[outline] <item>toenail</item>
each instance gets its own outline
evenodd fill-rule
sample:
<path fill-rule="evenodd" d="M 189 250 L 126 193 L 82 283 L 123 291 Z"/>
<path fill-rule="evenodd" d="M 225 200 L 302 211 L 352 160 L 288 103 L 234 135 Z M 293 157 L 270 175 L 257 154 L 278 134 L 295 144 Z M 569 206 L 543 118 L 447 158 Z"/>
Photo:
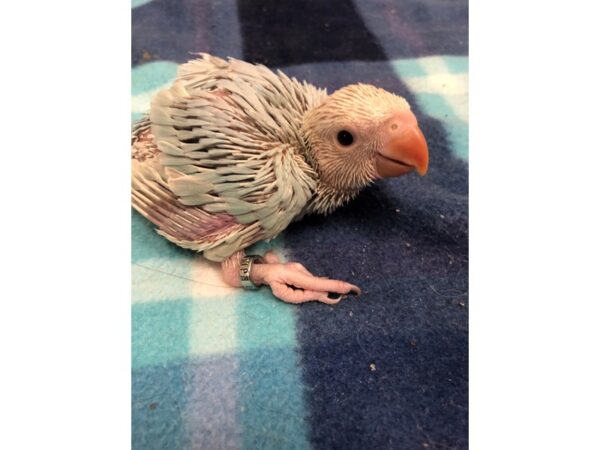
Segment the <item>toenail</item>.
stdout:
<path fill-rule="evenodd" d="M 333 300 L 337 300 L 341 298 L 341 294 L 333 292 L 328 292 L 328 298 Z"/>

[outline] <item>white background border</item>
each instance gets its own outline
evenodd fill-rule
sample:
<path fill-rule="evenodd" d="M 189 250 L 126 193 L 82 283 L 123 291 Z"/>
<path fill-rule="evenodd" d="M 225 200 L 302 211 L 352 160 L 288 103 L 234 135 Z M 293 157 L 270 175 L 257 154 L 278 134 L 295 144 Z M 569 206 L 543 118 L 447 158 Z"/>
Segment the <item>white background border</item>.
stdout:
<path fill-rule="evenodd" d="M 471 449 L 589 448 L 597 444 L 599 389 L 599 204 L 599 99 L 597 14 L 583 1 L 553 6 L 547 2 L 510 2 L 471 2 L 470 17 L 470 408 Z M 4 415 L 1 448 L 129 448 L 130 442 L 130 211 L 129 206 L 130 4 L 114 0 L 92 4 L 73 1 L 10 3 L 1 16 L 2 68 L 2 217 L 1 223 L 3 275 L 0 327 L 2 366 L 0 388 Z"/>

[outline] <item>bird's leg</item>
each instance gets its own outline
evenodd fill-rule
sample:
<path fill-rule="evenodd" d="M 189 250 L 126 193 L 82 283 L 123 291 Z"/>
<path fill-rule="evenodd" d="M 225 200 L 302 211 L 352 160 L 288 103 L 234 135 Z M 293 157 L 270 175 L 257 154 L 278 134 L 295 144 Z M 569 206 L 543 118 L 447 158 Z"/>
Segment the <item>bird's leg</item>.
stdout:
<path fill-rule="evenodd" d="M 238 251 L 230 256 L 229 258 L 221 262 L 221 266 L 223 278 L 226 283 L 233 287 L 242 287 L 240 277 L 240 260 L 244 255 L 244 251 Z"/>
<path fill-rule="evenodd" d="M 250 278 L 255 285 L 269 285 L 274 295 L 281 300 L 290 303 L 302 303 L 312 301 L 318 301 L 329 304 L 336 304 L 347 295 L 357 295 L 361 292 L 359 287 L 346 282 L 315 276 L 302 265 L 294 262 L 282 263 L 274 252 L 270 251 L 265 254 L 263 263 L 254 263 L 251 269 Z M 221 263 L 224 280 L 233 287 L 241 287 L 239 275 L 240 260 L 244 253 L 240 251 Z"/>

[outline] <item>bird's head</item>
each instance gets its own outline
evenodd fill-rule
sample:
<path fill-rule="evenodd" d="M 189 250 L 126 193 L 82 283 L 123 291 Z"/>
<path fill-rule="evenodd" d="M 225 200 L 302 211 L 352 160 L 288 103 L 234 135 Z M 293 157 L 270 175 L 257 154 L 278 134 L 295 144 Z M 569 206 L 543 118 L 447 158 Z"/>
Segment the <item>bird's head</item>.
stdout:
<path fill-rule="evenodd" d="M 360 189 L 376 179 L 403 175 L 415 170 L 421 175 L 426 174 L 428 167 L 428 147 L 414 115 L 405 99 L 370 85 L 355 84 L 347 86 L 336 91 L 317 107 L 308 112 L 303 123 L 303 131 L 308 143 L 310 157 L 319 173 L 321 181 L 340 191 L 350 191 Z"/>

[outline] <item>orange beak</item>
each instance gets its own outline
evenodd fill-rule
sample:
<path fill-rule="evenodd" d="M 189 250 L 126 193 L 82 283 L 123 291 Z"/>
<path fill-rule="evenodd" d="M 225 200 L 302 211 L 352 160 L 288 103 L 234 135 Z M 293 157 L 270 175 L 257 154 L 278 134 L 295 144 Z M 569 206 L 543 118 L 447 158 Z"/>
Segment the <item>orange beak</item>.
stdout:
<path fill-rule="evenodd" d="M 376 171 L 381 178 L 401 176 L 415 170 L 422 176 L 426 174 L 429 160 L 427 143 L 423 134 L 418 126 L 416 119 L 411 111 L 404 111 L 394 117 L 386 123 L 387 131 L 387 135 L 382 147 L 376 156 Z"/>

